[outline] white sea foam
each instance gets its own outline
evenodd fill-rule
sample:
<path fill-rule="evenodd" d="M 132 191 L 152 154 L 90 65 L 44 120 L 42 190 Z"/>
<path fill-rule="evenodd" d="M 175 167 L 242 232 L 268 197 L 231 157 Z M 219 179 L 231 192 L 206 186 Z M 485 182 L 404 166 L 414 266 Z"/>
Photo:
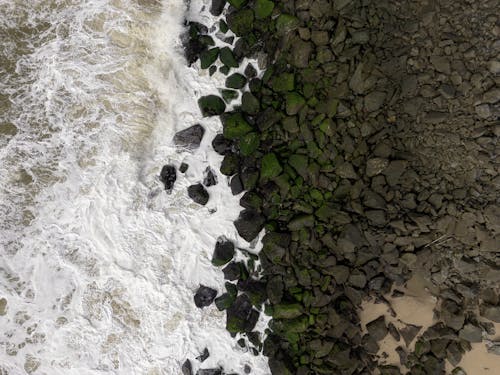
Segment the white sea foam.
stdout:
<path fill-rule="evenodd" d="M 210 141 L 222 127 L 216 118 L 202 119 L 196 103 L 199 96 L 215 92 L 222 86 L 223 75 L 209 76 L 185 65 L 179 40 L 186 8 L 182 0 L 43 0 L 19 2 L 0 0 L 0 27 L 7 32 L 1 41 L 4 53 L 17 64 L 16 69 L 2 71 L 1 92 L 10 95 L 11 104 L 0 120 L 14 124 L 18 133 L 2 140 L 0 152 L 0 245 L 3 251 L 0 266 L 0 297 L 7 300 L 5 315 L 0 315 L 0 373 L 21 374 L 26 371 L 41 374 L 178 374 L 185 358 L 194 359 L 207 346 L 211 356 L 202 364 L 203 368 L 222 366 L 226 371 L 242 373 L 244 364 L 250 365 L 253 374 L 269 374 L 266 359 L 241 349 L 225 330 L 225 315 L 212 306 L 203 310 L 195 308 L 192 295 L 200 283 L 223 291 L 223 273 L 211 265 L 210 257 L 218 235 L 234 239 L 239 247 L 248 249 L 252 246 L 238 237 L 232 221 L 237 217 L 239 197 L 232 197 L 226 178 L 217 172 L 222 158 L 211 149 Z M 175 151 L 171 141 L 174 132 L 199 122 L 207 130 L 200 149 L 192 153 Z M 206 207 L 197 206 L 187 197 L 186 187 L 202 180 L 205 167 L 210 166 L 218 173 L 219 184 L 209 188 L 210 200 Z M 188 162 L 189 171 L 179 176 L 172 194 L 166 194 L 157 178 L 164 163 Z M 189 16 L 213 23 L 206 11 L 209 1 L 193 0 Z"/>

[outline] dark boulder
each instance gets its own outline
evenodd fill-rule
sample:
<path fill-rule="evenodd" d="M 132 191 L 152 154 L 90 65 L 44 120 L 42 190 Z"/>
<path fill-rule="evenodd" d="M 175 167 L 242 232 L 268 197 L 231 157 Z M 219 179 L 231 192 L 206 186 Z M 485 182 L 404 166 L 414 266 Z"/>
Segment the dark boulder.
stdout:
<path fill-rule="evenodd" d="M 193 372 L 191 363 L 189 359 L 186 359 L 186 360 L 183 364 L 181 368 L 182 374 L 183 375 L 193 375 Z"/>
<path fill-rule="evenodd" d="M 185 173 L 188 170 L 189 166 L 188 164 L 183 162 L 183 164 L 182 162 L 179 168 L 179 170 L 181 173 Z"/>
<path fill-rule="evenodd" d="M 176 146 L 191 149 L 195 149 L 199 147 L 204 134 L 205 130 L 201 125 L 197 124 L 176 133 L 173 139 Z"/>
<path fill-rule="evenodd" d="M 199 369 L 196 374 L 197 375 L 222 375 L 222 369 L 220 368 L 214 368 L 212 369 Z"/>
<path fill-rule="evenodd" d="M 244 239 L 249 242 L 251 241 L 259 234 L 263 227 L 265 222 L 265 218 L 260 214 L 256 211 L 251 209 L 246 209 L 241 211 L 238 218 L 234 223 L 235 226 L 240 236 Z"/>
<path fill-rule="evenodd" d="M 170 191 L 173 189 L 174 184 L 176 180 L 176 170 L 174 166 L 172 165 L 164 165 L 160 173 L 160 181 L 164 184 L 165 188 L 165 190 Z"/>
<path fill-rule="evenodd" d="M 222 14 L 224 7 L 226 3 L 226 0 L 212 0 L 212 3 L 210 9 L 210 13 L 215 16 L 218 16 Z"/>
<path fill-rule="evenodd" d="M 221 134 L 217 134 L 213 140 L 212 142 L 212 146 L 215 151 L 219 154 L 221 155 L 225 155 L 231 152 L 232 150 L 232 144 L 231 140 L 227 139 Z"/>
<path fill-rule="evenodd" d="M 203 40 L 202 36 L 208 32 L 207 27 L 199 23 L 195 22 L 188 23 L 189 29 L 187 33 L 183 37 L 183 44 L 186 58 L 189 66 L 196 61 L 201 53 L 207 49 L 207 45 Z"/>
<path fill-rule="evenodd" d="M 385 323 L 385 318 L 384 316 L 380 316 L 380 317 L 370 322 L 366 325 L 367 330 L 369 334 L 374 340 L 379 341 L 381 340 L 387 335 L 388 331 L 387 327 Z"/>
<path fill-rule="evenodd" d="M 196 358 L 198 361 L 203 362 L 208 358 L 210 354 L 207 348 L 205 348 L 201 354 L 197 357 Z"/>
<path fill-rule="evenodd" d="M 198 308 L 202 308 L 208 306 L 212 303 L 215 298 L 217 294 L 217 291 L 211 288 L 201 285 L 200 286 L 195 294 L 194 298 L 195 304 Z"/>
<path fill-rule="evenodd" d="M 212 259 L 212 263 L 216 266 L 221 266 L 227 264 L 233 257 L 235 253 L 235 248 L 233 243 L 223 238 L 219 238 L 216 243 Z"/>
<path fill-rule="evenodd" d="M 232 281 L 236 280 L 240 278 L 243 264 L 240 261 L 239 263 L 231 262 L 224 268 L 222 270 L 225 279 L 228 280 Z"/>
<path fill-rule="evenodd" d="M 231 191 L 233 195 L 237 195 L 244 191 L 243 183 L 242 182 L 239 174 L 235 174 L 231 179 L 230 184 Z"/>
<path fill-rule="evenodd" d="M 195 202 L 201 205 L 206 205 L 209 199 L 209 195 L 207 191 L 204 187 L 203 185 L 198 183 L 199 184 L 195 184 L 188 187 L 188 196 Z"/>
<path fill-rule="evenodd" d="M 259 314 L 256 310 L 252 308 L 252 304 L 249 298 L 246 294 L 242 294 L 237 297 L 233 305 L 227 310 L 227 314 L 226 329 L 231 333 L 244 332 L 248 332 L 252 331 L 256 324 L 259 316 Z"/>
<path fill-rule="evenodd" d="M 217 178 L 213 170 L 209 167 L 207 167 L 204 173 L 204 177 L 203 184 L 204 185 L 207 187 L 213 186 L 217 184 Z"/>
<path fill-rule="evenodd" d="M 208 95 L 202 97 L 198 100 L 198 104 L 202 114 L 205 117 L 220 115 L 225 111 L 226 107 L 225 103 L 219 96 L 215 95 Z"/>

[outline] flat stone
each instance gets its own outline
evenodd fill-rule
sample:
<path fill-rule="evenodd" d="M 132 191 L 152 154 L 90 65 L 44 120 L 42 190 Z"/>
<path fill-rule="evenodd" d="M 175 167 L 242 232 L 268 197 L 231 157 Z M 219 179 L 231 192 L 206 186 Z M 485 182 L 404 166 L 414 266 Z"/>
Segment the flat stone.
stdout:
<path fill-rule="evenodd" d="M 368 177 L 372 177 L 377 175 L 381 173 L 389 164 L 389 162 L 387 159 L 379 158 L 372 158 L 367 161 L 366 170 L 366 174 Z"/>
<path fill-rule="evenodd" d="M 478 327 L 471 324 L 467 324 L 460 330 L 459 335 L 460 338 L 472 343 L 477 343 L 482 341 L 482 329 Z"/>

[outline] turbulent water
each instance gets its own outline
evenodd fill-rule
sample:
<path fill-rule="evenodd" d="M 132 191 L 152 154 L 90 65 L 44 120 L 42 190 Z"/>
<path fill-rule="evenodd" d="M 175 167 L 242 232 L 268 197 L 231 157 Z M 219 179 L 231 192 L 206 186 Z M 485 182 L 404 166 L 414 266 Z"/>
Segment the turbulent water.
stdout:
<path fill-rule="evenodd" d="M 202 119 L 196 104 L 198 96 L 217 91 L 218 81 L 186 66 L 180 41 L 187 4 L 179 0 L 0 0 L 0 254 L 0 374 L 179 374 L 184 359 L 197 357 L 206 346 L 211 354 L 201 367 L 223 366 L 226 371 L 240 372 L 247 363 L 255 374 L 268 374 L 267 361 L 240 348 L 224 329 L 225 315 L 213 307 L 201 310 L 194 307 L 193 292 L 200 283 L 222 290 L 223 274 L 210 264 L 212 249 L 219 234 L 236 240 L 240 247 L 250 246 L 238 237 L 232 223 L 239 211 L 238 197 L 232 197 L 225 178 L 219 174 L 219 185 L 209 188 L 211 198 L 206 208 L 194 204 L 187 196 L 185 187 L 201 180 L 204 169 L 210 164 L 216 171 L 221 159 L 208 145 L 221 126 L 217 119 Z M 194 153 L 175 151 L 171 141 L 173 133 L 201 121 L 207 132 L 199 150 Z M 185 175 L 179 175 L 173 194 L 165 193 L 157 176 L 164 163 L 180 164 L 183 160 L 191 165 Z M 207 18 L 206 3 L 192 0 L 190 17 Z"/>

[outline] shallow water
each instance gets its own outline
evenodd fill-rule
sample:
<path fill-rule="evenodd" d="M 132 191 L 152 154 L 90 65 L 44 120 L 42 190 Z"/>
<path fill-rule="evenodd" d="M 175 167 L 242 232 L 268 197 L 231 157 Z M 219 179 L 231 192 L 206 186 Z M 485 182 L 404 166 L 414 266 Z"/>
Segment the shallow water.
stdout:
<path fill-rule="evenodd" d="M 197 206 L 187 196 L 185 187 L 202 179 L 205 168 L 210 165 L 216 170 L 221 159 L 208 145 L 221 126 L 217 119 L 202 119 L 196 104 L 197 97 L 218 90 L 222 77 L 209 77 L 185 65 L 179 39 L 186 10 L 183 0 L 0 0 L 0 197 L 0 303 L 0 325 L 0 373 L 75 374 L 178 374 L 185 358 L 195 359 L 206 346 L 211 354 L 202 367 L 223 366 L 226 371 L 242 372 L 244 364 L 250 364 L 253 374 L 269 374 L 266 360 L 241 349 L 224 329 L 225 315 L 213 306 L 202 311 L 193 305 L 193 292 L 200 283 L 222 290 L 223 273 L 210 264 L 211 253 L 218 235 L 234 239 L 240 247 L 247 248 L 251 245 L 238 238 L 232 222 L 237 217 L 239 197 L 232 197 L 225 176 L 219 175 L 219 185 L 209 188 L 211 198 L 206 207 Z M 201 121 L 207 130 L 200 149 L 193 153 L 175 151 L 170 140 L 175 132 Z M 179 164 L 183 161 L 191 165 L 185 175 L 179 175 L 173 194 L 166 194 L 157 178 L 163 163 Z M 208 15 L 200 12 L 206 3 L 192 0 L 190 17 L 209 20 Z"/>

